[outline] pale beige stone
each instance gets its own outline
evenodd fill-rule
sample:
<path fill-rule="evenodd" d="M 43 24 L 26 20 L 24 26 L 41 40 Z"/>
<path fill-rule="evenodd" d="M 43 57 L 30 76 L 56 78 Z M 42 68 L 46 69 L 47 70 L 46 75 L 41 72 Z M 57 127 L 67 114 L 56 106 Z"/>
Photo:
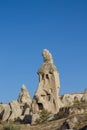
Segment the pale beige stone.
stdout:
<path fill-rule="evenodd" d="M 2 121 L 7 121 L 10 115 L 11 111 L 9 104 L 1 104 L 0 106 L 2 106 L 2 108 L 1 108 L 3 112 Z"/>
<path fill-rule="evenodd" d="M 32 101 L 29 94 L 27 89 L 24 84 L 23 84 L 21 88 L 21 92 L 20 93 L 17 101 L 22 104 L 25 104 L 26 103 L 30 105 Z"/>
<path fill-rule="evenodd" d="M 9 118 L 9 120 L 14 121 L 19 117 L 21 116 L 22 112 L 21 107 L 20 109 L 20 105 L 17 101 L 13 101 L 9 103 L 11 110 L 11 114 Z"/>
<path fill-rule="evenodd" d="M 75 100 L 78 100 L 78 102 L 81 102 L 82 96 L 83 98 L 83 93 L 75 93 L 71 94 L 65 94 L 62 96 L 60 96 L 60 100 L 61 104 L 60 102 L 60 107 L 64 107 L 73 105 L 75 102 Z"/>
<path fill-rule="evenodd" d="M 46 50 L 43 50 L 42 55 L 44 60 L 44 64 L 42 65 L 38 71 L 39 78 L 39 82 L 37 90 L 34 96 L 34 101 L 35 99 L 33 106 L 34 113 L 36 110 L 37 112 L 43 109 L 43 108 L 46 109 L 51 112 L 54 113 L 58 112 L 59 108 L 59 101 L 58 94 L 60 86 L 59 74 L 54 64 L 53 63 L 53 59 L 51 54 L 48 50 L 44 49 Z M 36 101 L 36 105 L 35 103 Z"/>
<path fill-rule="evenodd" d="M 39 114 L 37 113 L 35 114 L 33 114 L 32 117 L 32 124 L 36 124 L 36 120 L 39 119 Z"/>

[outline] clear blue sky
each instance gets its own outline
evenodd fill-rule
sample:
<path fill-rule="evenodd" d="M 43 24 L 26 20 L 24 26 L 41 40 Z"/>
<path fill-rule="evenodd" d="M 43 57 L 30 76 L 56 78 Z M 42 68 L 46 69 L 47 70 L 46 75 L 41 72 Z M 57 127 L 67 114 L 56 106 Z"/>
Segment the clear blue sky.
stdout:
<path fill-rule="evenodd" d="M 46 47 L 52 53 L 54 58 L 54 62 L 58 69 L 60 74 L 60 79 L 61 85 L 60 94 L 85 91 L 83 90 L 87 87 L 87 0 L 0 0 L 0 102 L 8 102 L 14 100 L 16 100 L 20 91 L 22 84 L 25 84 L 32 98 L 38 85 L 38 78 L 37 71 L 40 66 L 43 62 L 41 54 L 42 50 Z"/>

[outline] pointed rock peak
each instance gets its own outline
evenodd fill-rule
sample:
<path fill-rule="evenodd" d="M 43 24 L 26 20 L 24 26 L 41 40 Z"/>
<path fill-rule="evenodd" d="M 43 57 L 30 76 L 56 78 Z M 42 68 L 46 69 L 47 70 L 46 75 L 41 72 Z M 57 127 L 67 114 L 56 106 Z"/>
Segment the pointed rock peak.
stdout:
<path fill-rule="evenodd" d="M 25 85 L 23 84 L 21 88 L 21 90 L 26 90 L 27 92 L 27 89 Z"/>
<path fill-rule="evenodd" d="M 25 85 L 23 84 L 21 88 L 21 91 L 18 98 L 18 102 L 21 103 L 29 103 L 27 104 L 31 103 L 31 98 L 29 93 Z"/>
<path fill-rule="evenodd" d="M 42 52 L 43 59 L 45 63 L 53 63 L 53 59 L 52 54 L 48 51 L 50 50 L 44 49 Z"/>
<path fill-rule="evenodd" d="M 38 71 L 38 74 L 45 74 L 43 73 L 47 74 L 49 73 L 53 74 L 54 71 L 57 71 L 57 69 L 53 62 L 53 58 L 51 52 L 50 54 L 49 50 L 45 49 L 42 51 L 42 54 L 44 62 L 41 66 Z M 44 76 L 43 75 L 43 77 L 44 77 Z M 48 76 L 47 75 L 47 77 L 48 77 Z"/>

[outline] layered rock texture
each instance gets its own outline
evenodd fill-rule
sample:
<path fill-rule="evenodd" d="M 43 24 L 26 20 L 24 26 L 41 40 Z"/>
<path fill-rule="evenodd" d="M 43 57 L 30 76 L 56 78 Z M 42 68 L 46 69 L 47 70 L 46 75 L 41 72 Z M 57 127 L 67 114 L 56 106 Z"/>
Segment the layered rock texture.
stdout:
<path fill-rule="evenodd" d="M 0 104 L 0 121 L 3 122 L 16 122 L 32 124 L 32 126 L 27 127 L 27 129 L 32 130 L 51 130 L 49 129 L 56 130 L 64 130 L 68 129 L 77 130 L 86 130 L 87 128 L 87 89 L 82 93 L 76 93 L 60 95 L 59 97 L 59 93 L 60 85 L 59 73 L 55 65 L 54 64 L 52 54 L 46 49 L 44 49 L 42 53 L 43 60 L 44 62 L 40 67 L 38 71 L 39 81 L 37 89 L 34 95 L 33 99 L 32 100 L 25 85 L 22 85 L 20 95 L 19 93 L 18 99 L 7 104 Z M 33 124 L 37 124 L 35 125 L 33 127 Z M 24 129 L 26 128 L 24 127 L 23 127 Z"/>
<path fill-rule="evenodd" d="M 39 82 L 37 90 L 34 96 L 33 103 L 34 103 L 33 106 L 33 112 L 36 113 L 41 110 L 44 109 L 49 109 L 47 110 L 53 113 L 54 113 L 58 112 L 59 108 L 59 99 L 58 94 L 60 86 L 59 74 L 56 67 L 55 66 L 53 62 L 53 59 L 51 54 L 48 50 L 44 49 L 42 53 L 43 59 L 44 61 L 43 66 L 42 64 L 38 71 L 39 78 Z"/>
<path fill-rule="evenodd" d="M 0 120 L 5 121 L 24 121 L 25 123 L 26 118 L 25 120 L 26 115 L 29 115 L 30 114 L 31 104 L 32 101 L 28 92 L 25 86 L 23 85 L 22 85 L 20 94 L 19 95 L 19 96 L 17 101 L 13 101 L 7 104 L 0 104 Z M 30 118 L 29 116 L 29 120 L 30 122 Z"/>

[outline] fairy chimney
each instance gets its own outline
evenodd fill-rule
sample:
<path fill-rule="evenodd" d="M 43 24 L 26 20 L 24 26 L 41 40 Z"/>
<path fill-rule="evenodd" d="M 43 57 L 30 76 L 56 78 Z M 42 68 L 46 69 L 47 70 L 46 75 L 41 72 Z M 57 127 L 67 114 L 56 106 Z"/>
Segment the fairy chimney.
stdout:
<path fill-rule="evenodd" d="M 42 110 L 45 109 L 46 109 L 51 112 L 54 113 L 58 112 L 59 108 L 59 104 L 58 100 L 59 100 L 58 94 L 60 86 L 59 74 L 56 67 L 55 66 L 53 62 L 53 58 L 50 52 L 46 49 L 44 49 L 42 53 L 44 63 L 41 66 L 38 71 L 39 78 L 39 82 L 37 90 L 34 96 L 32 107 L 33 111 L 33 113 L 37 113 Z"/>

